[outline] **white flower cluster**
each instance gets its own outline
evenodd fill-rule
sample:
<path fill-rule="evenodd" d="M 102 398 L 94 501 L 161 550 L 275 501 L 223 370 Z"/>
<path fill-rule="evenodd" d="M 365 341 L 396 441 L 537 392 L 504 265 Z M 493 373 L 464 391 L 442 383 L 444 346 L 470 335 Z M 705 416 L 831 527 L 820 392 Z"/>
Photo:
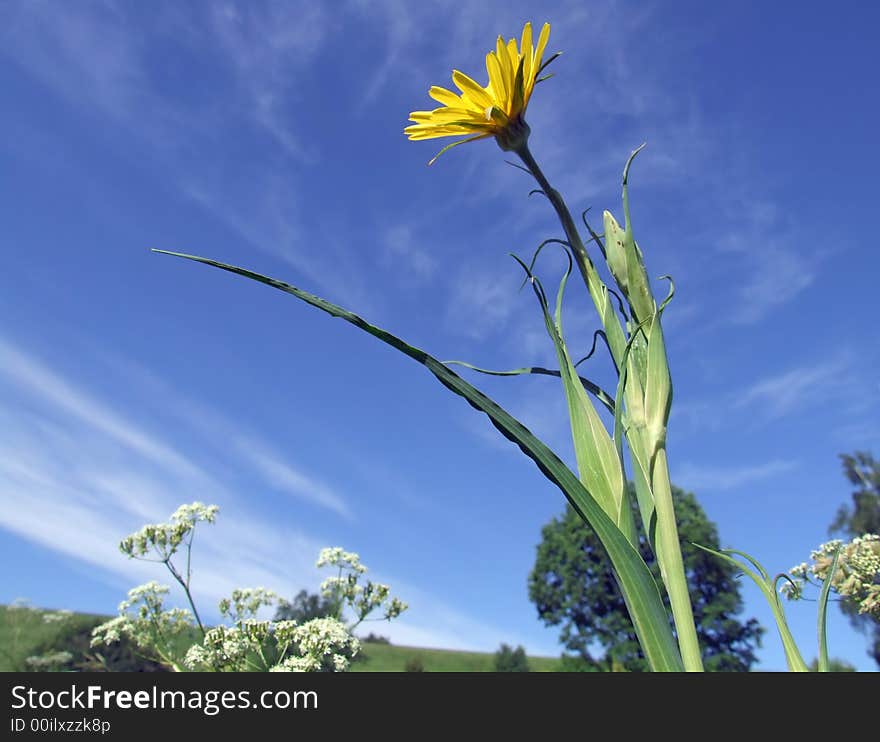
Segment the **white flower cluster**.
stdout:
<path fill-rule="evenodd" d="M 70 652 L 64 651 L 59 651 L 52 653 L 43 655 L 26 657 L 25 662 L 30 670 L 35 671 L 57 671 L 63 669 L 73 660 L 73 656 Z"/>
<path fill-rule="evenodd" d="M 234 622 L 256 617 L 257 613 L 261 608 L 276 605 L 280 600 L 278 594 L 263 587 L 240 589 L 234 590 L 230 598 L 221 600 L 219 604 L 220 613 Z"/>
<path fill-rule="evenodd" d="M 234 672 L 261 670 L 293 672 L 329 671 L 341 672 L 347 670 L 351 660 L 360 649 L 360 644 L 344 624 L 334 618 L 318 618 L 299 625 L 295 621 L 287 620 L 274 622 L 246 619 L 231 627 L 219 626 L 208 630 L 202 644 L 193 646 L 187 652 L 182 664 L 188 669 L 198 671 L 204 670 Z"/>
<path fill-rule="evenodd" d="M 41 621 L 46 624 L 60 623 L 67 620 L 73 616 L 73 612 L 67 609 L 63 609 L 55 611 L 39 609 L 33 606 L 30 601 L 24 598 L 15 598 L 6 608 L 7 618 L 26 622 L 43 620 Z"/>
<path fill-rule="evenodd" d="M 322 549 L 316 565 L 335 567 L 338 573 L 322 583 L 321 592 L 332 604 L 332 617 L 319 618 L 300 624 L 292 620 L 258 620 L 259 610 L 283 602 L 276 593 L 263 587 L 234 590 L 230 597 L 219 601 L 219 611 L 226 623 L 210 628 L 204 626 L 196 611 L 191 591 L 189 562 L 193 530 L 198 522 L 214 523 L 218 506 L 195 502 L 178 508 L 168 523 L 150 524 L 122 540 L 119 547 L 127 556 L 162 562 L 183 589 L 193 611 L 164 608 L 164 600 L 170 589 L 154 581 L 132 589 L 119 607 L 119 615 L 95 628 L 92 634 L 92 646 L 114 643 L 126 638 L 160 662 L 176 670 L 234 671 L 345 671 L 361 645 L 352 632 L 372 612 L 382 608 L 385 621 L 396 617 L 408 606 L 397 598 L 391 597 L 389 585 L 360 580 L 367 570 L 356 553 L 338 547 Z M 182 572 L 172 563 L 172 557 L 181 545 L 186 549 L 186 569 Z M 341 620 L 345 608 L 354 613 L 354 621 L 349 627 Z M 202 639 L 192 646 L 191 638 L 198 629 Z"/>
<path fill-rule="evenodd" d="M 202 643 L 191 648 L 185 657 L 184 662 L 190 669 L 197 670 L 211 669 L 236 672 L 248 670 L 249 655 L 253 650 L 253 645 L 247 634 L 237 626 L 231 627 L 221 625 L 207 631 Z"/>
<path fill-rule="evenodd" d="M 72 610 L 63 609 L 56 611 L 42 613 L 42 619 L 45 624 L 52 624 L 61 623 L 69 619 L 73 614 Z"/>
<path fill-rule="evenodd" d="M 117 643 L 124 637 L 134 642 L 140 649 L 153 651 L 160 660 L 174 667 L 178 664 L 173 660 L 176 639 L 191 632 L 195 626 L 192 614 L 188 611 L 177 608 L 166 610 L 164 606 L 164 597 L 169 591 L 169 587 L 153 581 L 129 590 L 128 599 L 120 603 L 118 616 L 92 629 L 91 647 Z"/>
<path fill-rule="evenodd" d="M 397 617 L 407 608 L 407 604 L 395 597 L 390 597 L 390 586 L 368 580 L 362 585 L 360 579 L 369 570 L 360 562 L 359 554 L 344 551 L 340 546 L 322 549 L 316 566 L 334 566 L 338 568 L 337 575 L 326 578 L 320 586 L 322 595 L 341 608 L 346 605 L 354 611 L 355 621 L 353 628 L 362 622 L 376 609 L 383 608 L 382 620 L 390 620 Z"/>
<path fill-rule="evenodd" d="M 211 523 L 215 521 L 219 508 L 215 505 L 208 506 L 200 502 L 180 506 L 172 515 L 169 522 L 145 525 L 138 531 L 128 536 L 120 542 L 119 547 L 122 552 L 133 558 L 142 558 L 155 552 L 161 561 L 169 559 L 192 531 L 197 523 L 201 521 Z"/>
<path fill-rule="evenodd" d="M 866 534 L 847 543 L 837 540 L 828 541 L 811 553 L 812 563 L 801 563 L 790 570 L 792 581 L 782 585 L 781 592 L 790 599 L 801 598 L 806 583 L 817 585 L 828 578 L 835 554 L 839 552 L 837 567 L 832 578 L 832 590 L 858 604 L 859 612 L 880 619 L 880 535 Z"/>
<path fill-rule="evenodd" d="M 320 568 L 324 566 L 336 566 L 343 570 L 350 570 L 354 572 L 362 574 L 366 572 L 367 568 L 360 563 L 360 558 L 357 553 L 344 551 L 341 547 L 329 547 L 321 550 L 316 566 Z"/>
<path fill-rule="evenodd" d="M 348 669 L 351 659 L 355 657 L 360 649 L 359 640 L 351 634 L 346 625 L 334 618 L 317 618 L 292 628 L 291 635 L 292 643 L 296 648 L 297 654 L 283 659 L 270 670 L 276 672 L 311 672 L 320 671 L 343 672 Z"/>

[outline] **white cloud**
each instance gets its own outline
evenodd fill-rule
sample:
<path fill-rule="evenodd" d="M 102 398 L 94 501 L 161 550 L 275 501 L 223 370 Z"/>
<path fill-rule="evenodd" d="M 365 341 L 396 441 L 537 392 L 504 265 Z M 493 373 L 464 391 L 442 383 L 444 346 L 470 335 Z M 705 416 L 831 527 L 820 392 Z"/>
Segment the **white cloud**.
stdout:
<path fill-rule="evenodd" d="M 88 7 L 37 1 L 33 2 L 8 3 L 4 10 L 4 22 L 0 31 L 0 54 L 10 57 L 45 85 L 74 103 L 100 108 L 102 112 L 117 118 L 138 103 L 139 91 L 146 81 L 130 33 L 111 4 L 93 4 Z"/>
<path fill-rule="evenodd" d="M 76 388 L 36 359 L 19 351 L 0 337 L 0 372 L 19 386 L 77 419 L 88 426 L 104 433 L 131 450 L 156 464 L 188 477 L 206 477 L 195 465 L 168 446 L 127 421 L 108 407 Z"/>
<path fill-rule="evenodd" d="M 855 401 L 849 414 L 856 419 L 868 412 L 875 401 L 866 399 L 859 379 L 852 375 L 852 355 L 844 350 L 827 360 L 798 366 L 745 383 L 737 379 L 732 391 L 725 391 L 709 399 L 690 399 L 672 404 L 672 429 L 677 430 L 680 425 L 692 432 L 704 430 L 718 431 L 732 425 L 740 427 L 745 424 L 751 427 L 765 425 L 823 403 L 847 404 Z"/>
<path fill-rule="evenodd" d="M 212 40 L 219 44 L 223 56 L 230 61 L 235 71 L 240 93 L 244 98 L 243 108 L 257 125 L 262 127 L 290 157 L 301 162 L 313 161 L 316 155 L 303 143 L 303 139 L 293 128 L 285 107 L 297 101 L 299 94 L 296 75 L 308 67 L 325 42 L 332 16 L 327 7 L 317 3 L 280 1 L 265 3 L 218 3 L 210 7 L 210 21 L 213 32 Z"/>
<path fill-rule="evenodd" d="M 352 514 L 345 500 L 328 486 L 317 479 L 306 474 L 281 460 L 279 456 L 267 446 L 259 441 L 241 436 L 235 436 L 234 441 L 235 448 L 254 469 L 271 485 L 288 493 L 334 511 L 338 514 L 350 519 Z"/>
<path fill-rule="evenodd" d="M 447 311 L 447 324 L 456 332 L 475 340 L 481 340 L 505 327 L 513 314 L 519 301 L 518 284 L 513 271 L 496 271 L 485 269 L 471 263 L 461 267 L 455 276 Z"/>
<path fill-rule="evenodd" d="M 315 591 L 322 577 L 314 562 L 320 549 L 328 544 L 323 536 L 291 526 L 283 513 L 261 513 L 253 504 L 251 488 L 243 496 L 226 484 L 218 467 L 215 479 L 118 413 L 108 400 L 86 393 L 73 382 L 0 337 L 0 379 L 28 392 L 0 396 L 0 527 L 86 568 L 93 580 L 105 582 L 120 590 L 120 600 L 129 587 L 152 579 L 173 584 L 160 565 L 127 559 L 117 551 L 118 541 L 147 522 L 165 521 L 181 502 L 199 498 L 221 505 L 216 525 L 200 525 L 193 557 L 193 587 L 197 604 L 207 620 L 217 620 L 216 602 L 237 587 L 262 585 L 288 596 L 305 587 Z M 247 466 L 252 477 L 265 479 L 276 488 L 348 517 L 348 506 L 328 485 L 281 460 L 268 444 L 237 429 L 217 413 L 169 391 L 161 379 L 123 359 L 114 369 L 127 374 L 127 388 L 156 406 L 159 399 L 197 435 L 189 437 L 191 447 L 214 447 L 220 441 Z M 387 633 L 397 642 L 449 648 L 491 649 L 503 633 L 472 618 L 431 595 L 380 571 L 375 577 L 387 583 L 413 607 L 402 623 L 390 625 Z M 185 604 L 178 590 L 172 602 Z"/>
<path fill-rule="evenodd" d="M 738 489 L 762 480 L 770 479 L 792 471 L 798 466 L 797 462 L 790 460 L 775 460 L 761 464 L 740 466 L 723 466 L 717 467 L 697 465 L 685 462 L 673 472 L 675 480 L 681 487 L 698 492 L 710 492 Z"/>
<path fill-rule="evenodd" d="M 847 358 L 840 357 L 814 365 L 804 365 L 782 373 L 760 379 L 754 382 L 736 397 L 735 408 L 757 408 L 764 419 L 776 419 L 784 416 L 818 400 L 830 398 L 829 391 L 834 388 L 849 365 Z"/>
<path fill-rule="evenodd" d="M 383 242 L 384 248 L 384 261 L 386 265 L 394 265 L 398 273 L 405 271 L 407 277 L 418 282 L 424 282 L 432 277 L 437 267 L 437 261 L 426 248 L 420 245 L 412 227 L 403 224 L 399 224 L 386 229 Z"/>
<path fill-rule="evenodd" d="M 293 463 L 288 456 L 282 455 L 271 443 L 231 421 L 214 409 L 182 394 L 151 371 L 133 363 L 105 353 L 102 356 L 109 367 L 124 375 L 130 383 L 142 389 L 145 397 L 164 400 L 166 412 L 198 433 L 203 443 L 222 451 L 228 460 L 231 455 L 248 468 L 256 481 L 261 481 L 273 489 L 281 491 L 298 499 L 327 509 L 347 519 L 353 519 L 353 514 L 348 503 L 331 485 Z"/>
<path fill-rule="evenodd" d="M 757 249 L 750 250 L 746 259 L 750 266 L 746 279 L 737 287 L 737 298 L 734 305 L 735 309 L 730 316 L 733 321 L 740 324 L 752 324 L 761 320 L 774 309 L 791 301 L 812 285 L 816 277 L 816 272 L 809 257 L 791 248 L 768 244 L 765 242 Z"/>
<path fill-rule="evenodd" d="M 124 5 L 92 4 L 82 7 L 35 2 L 13 4 L 12 21 L 0 30 L 0 56 L 4 55 L 85 116 L 101 121 L 100 135 L 126 153 L 138 152 L 138 162 L 160 170 L 163 179 L 246 242 L 248 247 L 289 263 L 316 286 L 340 292 L 363 308 L 369 306 L 360 273 L 346 258 L 345 240 L 337 234 L 316 235 L 309 231 L 300 208 L 300 173 L 320 156 L 297 128 L 300 118 L 291 114 L 299 102 L 298 75 L 308 70 L 336 24 L 324 6 L 304 2 L 218 3 L 205 7 L 185 8 L 170 4 L 142 19 L 138 9 Z M 179 96 L 157 73 L 155 40 L 167 43 L 174 54 L 196 55 L 211 68 L 211 83 L 216 92 L 209 103 L 197 96 Z M 244 135 L 252 137 L 252 158 L 243 158 L 227 143 Z M 322 250 L 308 250 L 318 239 L 322 242 Z"/>

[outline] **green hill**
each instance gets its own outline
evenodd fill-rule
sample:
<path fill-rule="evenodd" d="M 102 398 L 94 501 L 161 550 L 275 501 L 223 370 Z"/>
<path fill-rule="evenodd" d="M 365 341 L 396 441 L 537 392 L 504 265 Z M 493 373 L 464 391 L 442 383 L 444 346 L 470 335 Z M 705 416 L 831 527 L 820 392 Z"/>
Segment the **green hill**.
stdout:
<path fill-rule="evenodd" d="M 93 664 L 89 664 L 87 656 L 92 653 L 89 647 L 90 629 L 109 617 L 86 614 L 73 614 L 64 621 L 49 623 L 42 621 L 43 610 L 0 606 L 0 671 L 23 671 L 35 668 L 27 663 L 28 657 L 66 651 L 74 655 L 73 665 L 81 669 L 99 669 Z M 398 672 L 413 671 L 436 672 L 489 672 L 493 670 L 494 653 L 484 653 L 409 647 L 373 642 L 363 642 L 361 653 L 350 669 L 354 672 Z M 120 670 L 142 670 L 153 671 L 161 669 L 153 663 L 145 662 L 131 647 L 123 645 L 101 651 L 110 668 Z M 550 672 L 560 670 L 560 660 L 556 658 L 527 657 L 531 671 Z"/>
<path fill-rule="evenodd" d="M 411 647 L 374 643 L 362 643 L 361 655 L 350 669 L 354 672 L 400 672 L 407 671 L 409 662 L 411 671 L 420 665 L 427 672 L 493 672 L 494 657 L 493 653 L 484 653 Z M 560 670 L 560 660 L 555 658 L 529 656 L 528 661 L 530 671 L 551 672 Z"/>

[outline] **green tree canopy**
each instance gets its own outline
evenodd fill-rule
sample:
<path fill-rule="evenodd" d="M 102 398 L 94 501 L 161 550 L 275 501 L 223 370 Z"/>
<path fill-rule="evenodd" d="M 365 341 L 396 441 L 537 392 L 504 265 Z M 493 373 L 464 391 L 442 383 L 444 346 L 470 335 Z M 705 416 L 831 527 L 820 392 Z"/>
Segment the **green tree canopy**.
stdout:
<path fill-rule="evenodd" d="M 880 464 L 867 452 L 858 451 L 853 454 L 844 454 L 840 456 L 845 476 L 854 486 L 850 504 L 844 504 L 838 510 L 829 530 L 829 534 L 854 538 L 869 533 L 880 534 Z M 852 625 L 869 636 L 869 646 L 868 653 L 880 668 L 880 624 L 869 615 L 858 613 L 858 607 L 851 601 L 843 600 L 839 603 L 842 610 L 848 617 Z"/>
<path fill-rule="evenodd" d="M 494 672 L 528 672 L 530 671 L 525 650 L 522 646 L 518 646 L 514 649 L 503 642 L 494 656 Z"/>
<path fill-rule="evenodd" d="M 565 648 L 589 663 L 597 662 L 590 653 L 600 646 L 604 651 L 600 662 L 609 670 L 612 666 L 639 671 L 647 668 L 621 594 L 612 572 L 610 561 L 594 532 L 570 506 L 561 518 L 555 518 L 543 528 L 534 568 L 529 577 L 529 595 L 545 625 L 561 627 L 560 639 Z M 673 486 L 673 496 L 678 522 L 683 556 L 705 668 L 711 671 L 748 671 L 757 659 L 754 650 L 759 646 L 763 630 L 753 618 L 743 622 L 736 619 L 743 606 L 736 579 L 738 570 L 719 559 L 692 546 L 692 542 L 716 549 L 720 548 L 716 526 L 709 520 L 693 495 Z M 640 532 L 640 552 L 646 563 L 659 578 L 659 568 L 644 536 Z M 635 511 L 635 495 L 631 490 L 630 500 Z"/>
<path fill-rule="evenodd" d="M 830 534 L 842 534 L 852 538 L 869 533 L 880 534 L 880 466 L 870 453 L 856 451 L 853 455 L 845 454 L 840 455 L 845 476 L 855 487 L 851 497 L 852 503 L 841 505 L 829 530 Z"/>
<path fill-rule="evenodd" d="M 274 620 L 294 620 L 301 624 L 317 618 L 322 618 L 335 615 L 336 609 L 333 601 L 318 594 L 310 593 L 303 588 L 294 598 L 291 602 L 282 602 L 277 609 Z"/>

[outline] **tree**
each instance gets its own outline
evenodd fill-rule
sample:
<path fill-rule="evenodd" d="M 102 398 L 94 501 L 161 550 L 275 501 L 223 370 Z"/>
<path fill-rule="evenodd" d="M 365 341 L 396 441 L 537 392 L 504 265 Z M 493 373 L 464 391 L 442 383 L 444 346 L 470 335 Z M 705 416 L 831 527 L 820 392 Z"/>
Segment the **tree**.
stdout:
<path fill-rule="evenodd" d="M 880 463 L 876 462 L 871 454 L 864 452 L 856 452 L 852 455 L 840 454 L 845 476 L 856 488 L 852 495 L 852 505 L 841 505 L 829 530 L 831 534 L 842 534 L 852 538 L 869 533 L 880 534 Z"/>
<path fill-rule="evenodd" d="M 502 642 L 499 649 L 494 656 L 494 672 L 529 672 L 530 669 L 528 665 L 526 653 L 523 647 L 519 646 L 515 649 Z"/>
<path fill-rule="evenodd" d="M 293 620 L 302 624 L 314 619 L 335 616 L 336 612 L 336 606 L 333 600 L 326 598 L 319 594 L 312 594 L 303 589 L 294 598 L 291 602 L 282 602 L 276 610 L 274 621 Z"/>
<path fill-rule="evenodd" d="M 836 673 L 845 672 L 856 672 L 856 668 L 847 661 L 837 658 L 831 658 L 829 661 L 828 671 Z M 810 663 L 809 668 L 810 672 L 818 672 L 818 657 Z"/>
<path fill-rule="evenodd" d="M 600 663 L 607 669 L 643 670 L 647 667 L 625 605 L 611 568 L 611 563 L 594 532 L 569 505 L 562 519 L 555 518 L 543 528 L 534 568 L 529 577 L 529 595 L 542 621 L 548 626 L 561 626 L 560 640 L 568 651 L 573 652 L 587 663 L 597 663 L 590 653 L 598 646 L 605 650 Z M 719 549 L 717 528 L 706 516 L 693 495 L 673 486 L 673 495 L 684 562 L 705 668 L 711 671 L 748 671 L 757 659 L 754 650 L 760 645 L 761 629 L 754 617 L 742 623 L 735 617 L 744 607 L 736 581 L 737 569 L 690 544 L 695 543 Z M 640 533 L 640 553 L 659 581 L 659 568 L 644 535 Z M 640 524 L 634 493 L 630 487 L 630 498 L 636 522 Z"/>
<path fill-rule="evenodd" d="M 867 533 L 880 534 L 880 464 L 867 452 L 858 451 L 851 455 L 845 454 L 840 455 L 845 476 L 855 487 L 851 497 L 851 505 L 844 504 L 838 510 L 829 530 L 830 535 L 842 535 L 852 539 Z M 842 600 L 839 605 L 854 627 L 870 636 L 868 653 L 880 668 L 880 624 L 869 615 L 859 613 L 857 607 L 852 601 Z"/>

